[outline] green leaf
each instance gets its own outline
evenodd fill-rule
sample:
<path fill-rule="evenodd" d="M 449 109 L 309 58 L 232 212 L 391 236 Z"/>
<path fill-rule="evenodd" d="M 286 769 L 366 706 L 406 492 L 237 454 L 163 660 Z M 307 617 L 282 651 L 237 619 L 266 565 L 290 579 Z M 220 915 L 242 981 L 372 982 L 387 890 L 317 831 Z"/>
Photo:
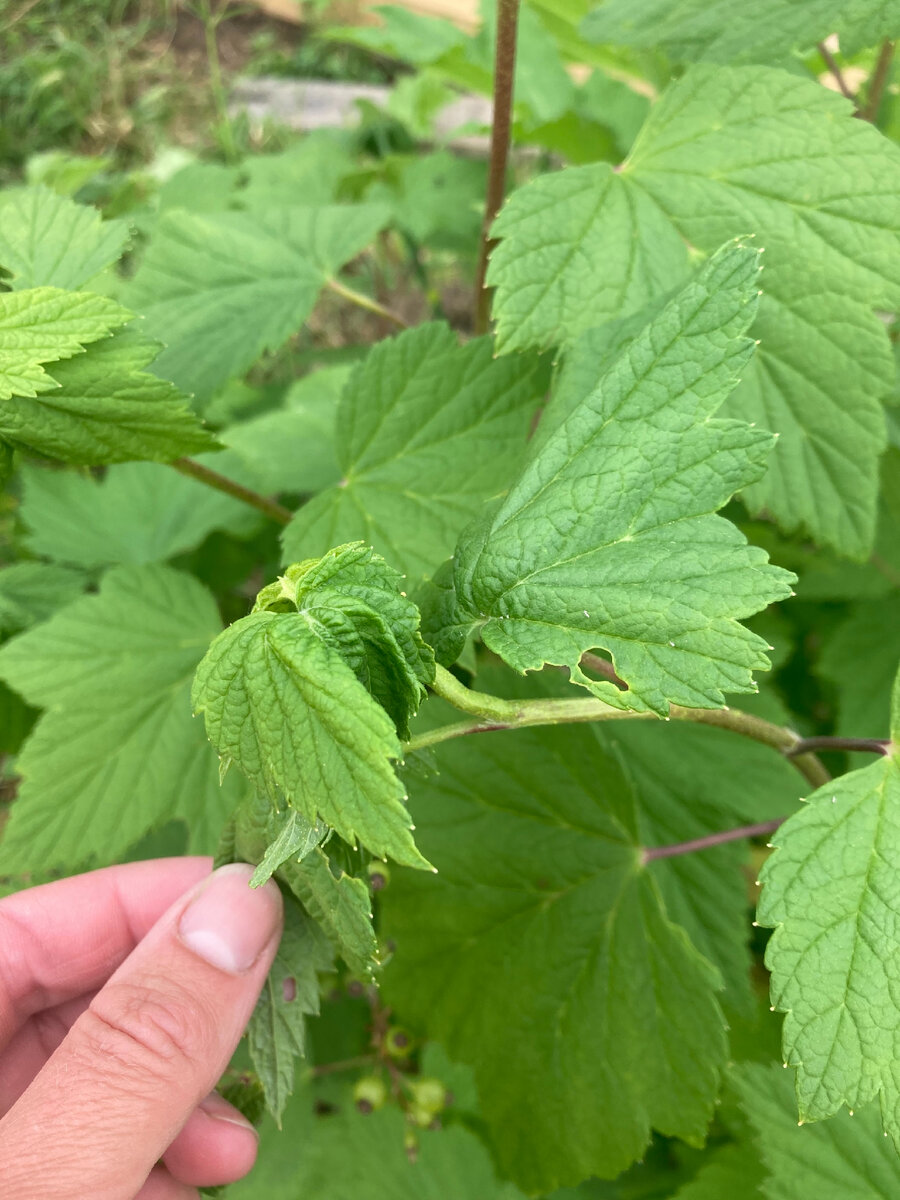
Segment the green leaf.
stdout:
<path fill-rule="evenodd" d="M 230 426 L 219 436 L 224 444 L 235 449 L 256 473 L 261 490 L 277 492 L 313 493 L 338 482 L 341 473 L 335 456 L 336 416 L 340 397 L 352 368 L 343 365 L 317 370 L 290 386 L 280 408 Z"/>
<path fill-rule="evenodd" d="M 772 837 L 777 849 L 761 871 L 763 890 L 758 915 L 759 923 L 775 928 L 767 949 L 773 1005 L 784 1013 L 784 1054 L 788 1063 L 797 1067 L 797 1096 L 802 1121 L 832 1117 L 844 1104 L 853 1110 L 879 1096 L 885 1129 L 900 1145 L 900 1077 L 896 1074 L 900 1048 L 900 1004 L 897 999 L 900 974 L 900 910 L 894 865 L 900 845 L 900 760 L 895 755 L 848 774 L 818 790 Z"/>
<path fill-rule="evenodd" d="M 742 336 L 755 312 L 758 271 L 756 252 L 734 244 L 713 257 L 598 379 L 595 387 L 550 435 L 540 441 L 522 474 L 493 514 L 464 535 L 455 558 L 455 584 L 459 610 L 499 656 L 521 673 L 551 663 L 568 666 L 574 679 L 612 705 L 667 713 L 669 701 L 696 708 L 723 706 L 725 692 L 753 691 L 752 670 L 767 667 L 766 643 L 737 622 L 790 593 L 789 574 L 767 564 L 764 552 L 748 546 L 734 526 L 714 514 L 734 492 L 761 473 L 772 437 L 743 423 L 712 419 L 746 363 L 753 346 Z M 608 650 L 629 691 L 587 678 L 578 666 L 582 653 L 598 645 Z"/>
<path fill-rule="evenodd" d="M 241 166 L 248 182 L 235 196 L 241 206 L 263 212 L 282 206 L 289 208 L 300 202 L 305 206 L 325 205 L 335 202 L 342 180 L 357 170 L 346 130 L 320 129 L 306 134 L 300 141 L 281 153 L 251 156 Z"/>
<path fill-rule="evenodd" d="M 270 841 L 250 881 L 252 887 L 262 886 L 271 876 L 289 860 L 300 862 L 312 852 L 327 834 L 327 827 L 320 823 L 312 824 L 296 810 L 288 810 L 277 814 L 272 813 L 267 834 Z"/>
<path fill-rule="evenodd" d="M 481 338 L 459 347 L 455 334 L 444 324 L 430 323 L 375 345 L 347 384 L 337 414 L 337 454 L 342 481 L 299 510 L 283 536 L 287 560 L 323 552 L 339 541 L 358 537 L 369 541 L 395 565 L 414 576 L 430 571 L 451 553 L 460 530 L 481 508 L 484 501 L 503 492 L 525 448 L 529 424 L 546 384 L 546 368 L 533 355 L 494 360 L 490 338 Z"/>
<path fill-rule="evenodd" d="M 175 210 L 162 216 L 146 256 L 128 292 L 129 303 L 145 317 L 144 330 L 167 344 L 154 369 L 186 390 L 205 398 L 232 378 L 244 373 L 266 350 L 277 350 L 307 319 L 323 286 L 351 259 L 370 243 L 386 219 L 386 210 L 376 206 L 335 206 L 315 208 L 271 209 L 265 212 L 198 215 Z"/>
<path fill-rule="evenodd" d="M 881 1135 L 877 1111 L 873 1106 L 852 1116 L 843 1112 L 823 1124 L 797 1126 L 792 1074 L 777 1067 L 746 1064 L 735 1069 L 732 1084 L 758 1136 L 759 1153 L 769 1173 L 760 1191 L 769 1200 L 850 1200 L 893 1200 L 900 1191 L 900 1164 L 894 1149 Z"/>
<path fill-rule="evenodd" d="M 485 1119 L 501 1170 L 531 1194 L 578 1181 L 591 1173 L 611 1178 L 643 1153 L 653 1128 L 699 1145 L 712 1114 L 726 1044 L 715 993 L 719 975 L 668 918 L 652 873 L 643 868 L 631 790 L 614 756 L 601 753 L 589 730 L 518 731 L 513 749 L 498 737 L 462 739 L 435 748 L 436 773 L 409 778 L 418 838 L 441 872 L 433 877 L 396 871 L 382 901 L 385 934 L 397 944 L 383 982 L 388 1004 L 443 1042 L 452 1057 L 474 1066 Z"/>
<path fill-rule="evenodd" d="M 221 624 L 213 599 L 197 581 L 163 566 L 115 568 L 104 577 L 98 594 L 79 599 L 42 624 L 0 647 L 0 676 L 31 703 L 47 709 L 16 762 L 23 780 L 0 846 L 0 871 L 16 872 L 114 860 L 147 831 L 175 817 L 188 823 L 192 852 L 211 852 L 234 798 L 234 788 L 219 788 L 217 763 L 197 723 L 190 721 L 189 690 L 193 671 Z"/>
<path fill-rule="evenodd" d="M 294 1085 L 295 1057 L 305 1055 L 305 1017 L 319 1013 L 319 987 L 317 973 L 332 970 L 333 959 L 329 943 L 315 922 L 293 901 L 286 899 L 284 929 L 275 960 L 265 982 L 247 1029 L 248 1045 L 251 1060 L 263 1086 L 267 1106 L 280 1127 L 283 1112 Z"/>
<path fill-rule="evenodd" d="M 792 766 L 769 748 L 726 731 L 673 721 L 661 727 L 638 722 L 615 722 L 597 728 L 598 741 L 612 753 L 618 752 L 637 795 L 641 840 L 647 846 L 672 845 L 725 829 L 786 816 L 796 809 L 803 782 Z M 750 935 L 746 889 L 741 867 L 748 863 L 747 842 L 736 842 L 697 853 L 656 860 L 652 867 L 669 917 L 685 929 L 695 947 L 721 971 L 726 987 L 724 1000 L 731 1011 L 749 1012 L 752 1005 Z"/>
<path fill-rule="evenodd" d="M 0 402 L 7 402 L 14 396 L 34 397 L 58 386 L 40 365 L 67 359 L 83 353 L 86 345 L 108 336 L 113 329 L 129 319 L 130 313 L 108 298 L 88 293 L 70 293 L 57 288 L 43 287 L 18 292 L 0 293 L 0 334 L 3 344 L 0 354 Z M 0 410 L 0 433 L 17 412 L 18 400 L 15 405 L 4 404 Z"/>
<path fill-rule="evenodd" d="M 837 30 L 841 35 L 841 47 L 845 50 L 845 30 L 856 47 L 875 45 L 884 38 L 900 34 L 900 16 L 893 5 L 880 0 L 760 0 L 751 8 L 740 8 L 723 0 L 608 0 L 600 8 L 589 15 L 582 26 L 583 32 L 589 40 L 645 48 L 663 48 L 677 61 L 707 60 L 727 64 L 739 62 L 781 62 L 789 59 L 793 50 L 808 50 Z"/>
<path fill-rule="evenodd" d="M 424 66 L 434 62 L 450 50 L 463 46 L 466 40 L 463 31 L 450 21 L 408 11 L 395 5 L 379 5 L 375 9 L 380 19 L 379 24 L 355 27 L 343 25 L 337 28 L 321 30 L 320 36 L 335 38 L 341 42 L 359 45 L 378 54 L 417 66 Z"/>
<path fill-rule="evenodd" d="M 279 878 L 288 886 L 310 914 L 322 927 L 335 949 L 353 972 L 363 977 L 370 977 L 379 964 L 378 946 L 373 927 L 370 892 L 363 880 L 333 869 L 325 851 L 318 847 L 303 859 L 284 862 L 279 870 Z"/>
<path fill-rule="evenodd" d="M 14 289 L 33 288 L 47 285 L 67 289 L 79 288 L 120 258 L 129 234 L 128 223 L 119 220 L 101 221 L 100 214 L 93 208 L 79 204 L 41 185 L 7 191 L 0 200 L 0 267 L 11 274 L 10 286 Z"/>
<path fill-rule="evenodd" d="M 123 462 L 138 459 L 170 461 L 182 455 L 215 448 L 218 444 L 187 406 L 185 397 L 171 384 L 143 370 L 154 359 L 158 345 L 126 330 L 90 347 L 86 353 L 52 367 L 55 390 L 28 397 L 19 396 L 0 409 L 0 434 L 34 451 L 75 463 L 95 464 Z M 9 293 L 20 297 L 30 293 Z"/>
<path fill-rule="evenodd" d="M 669 88 L 652 112 L 628 160 L 614 177 L 602 166 L 574 168 L 539 180 L 515 193 L 494 229 L 504 239 L 494 254 L 488 281 L 498 286 L 495 309 L 502 346 L 570 343 L 590 325 L 635 311 L 682 281 L 687 261 L 676 240 L 710 253 L 727 237 L 755 233 L 766 250 L 765 294 L 754 334 L 761 342 L 759 351 L 727 409 L 782 435 L 766 476 L 744 490 L 749 506 L 770 511 L 785 530 L 808 529 L 817 540 L 853 557 L 864 557 L 871 547 L 875 522 L 878 456 L 886 443 L 879 400 L 891 391 L 894 372 L 886 330 L 872 309 L 894 310 L 900 300 L 900 152 L 867 123 L 851 119 L 851 105 L 819 85 L 771 68 L 697 66 Z M 596 280 L 610 281 L 611 292 L 602 293 Z"/>
<path fill-rule="evenodd" d="M 32 562 L 20 562 L 0 569 L 0 634 L 6 635 L 18 632 L 47 619 L 55 612 L 77 598 L 84 589 L 87 581 L 82 573 L 64 566 Z"/>
<path fill-rule="evenodd" d="M 378 964 L 378 948 L 373 927 L 370 893 L 364 882 L 332 866 L 326 852 L 316 844 L 324 834 L 319 825 L 306 823 L 306 835 L 301 844 L 284 856 L 277 846 L 283 833 L 289 840 L 294 832 L 303 839 L 303 818 L 293 811 L 277 811 L 266 798 L 253 794 L 236 810 L 232 829 L 233 843 L 223 840 L 219 856 L 226 861 L 244 861 L 259 864 L 250 886 L 258 885 L 270 866 L 277 871 L 278 881 L 289 888 L 303 907 L 322 927 L 336 953 L 340 953 L 352 971 L 369 978 Z"/>
<path fill-rule="evenodd" d="M 604 778 L 608 758 L 624 773 L 635 792 L 640 843 L 649 847 L 678 844 L 720 830 L 783 817 L 797 809 L 801 778 L 786 758 L 772 753 L 771 748 L 726 730 L 687 722 L 613 721 L 594 723 L 573 738 L 573 751 L 593 762 L 597 779 Z M 749 1014 L 756 1002 L 751 987 L 750 929 L 746 889 L 741 869 L 748 862 L 747 842 L 735 841 L 697 853 L 654 859 L 652 869 L 669 917 L 686 930 L 694 946 L 720 971 L 725 987 L 723 1001 L 731 1013 Z M 559 672 L 547 671 L 522 678 L 501 667 L 482 664 L 477 677 L 478 689 L 506 698 L 524 699 L 538 696 L 572 698 L 571 684 Z M 430 700 L 420 717 L 426 722 L 438 703 Z M 446 705 L 445 721 L 454 721 L 455 712 Z"/>
<path fill-rule="evenodd" d="M 706 1156 L 694 1179 L 674 1193 L 673 1200 L 721 1200 L 726 1197 L 730 1200 L 759 1200 L 764 1173 L 759 1163 L 758 1151 L 754 1145 L 729 1145 Z M 816 1192 L 817 1200 L 824 1200 L 821 1194 Z"/>
<path fill-rule="evenodd" d="M 412 842 L 402 789 L 390 762 L 402 754 L 395 728 L 403 729 L 421 699 L 430 674 L 429 653 L 418 635 L 418 610 L 396 590 L 396 575 L 370 549 L 358 544 L 339 548 L 320 559 L 301 563 L 260 593 L 255 610 L 218 637 L 197 671 L 193 694 L 194 712 L 204 712 L 208 735 L 222 755 L 234 759 L 260 792 L 276 801 L 281 793 L 313 823 L 321 817 L 351 844 L 358 838 L 373 852 L 410 865 L 427 866 Z"/>
<path fill-rule="evenodd" d="M 502 352 L 533 347 L 541 349 L 570 343 L 585 330 L 643 307 L 652 296 L 669 289 L 687 274 L 688 252 L 683 240 L 660 205 L 603 162 L 537 177 L 536 181 L 516 191 L 504 206 L 491 231 L 500 241 L 491 256 L 487 282 L 496 289 L 494 308 L 498 349 Z"/>
<path fill-rule="evenodd" d="M 29 532 L 24 540 L 32 552 L 56 561 L 91 568 L 115 564 L 140 564 L 165 560 L 198 546 L 211 531 L 221 528 L 242 536 L 258 528 L 261 519 L 246 504 L 181 474 L 167 466 L 155 463 L 131 463 L 112 466 L 99 481 L 89 475 L 28 466 L 22 470 L 23 494 L 21 517 Z M 212 456 L 201 456 L 199 461 L 230 477 L 253 487 L 256 477 L 231 450 Z"/>
<path fill-rule="evenodd" d="M 476 1135 L 460 1124 L 421 1135 L 415 1162 L 411 1162 L 403 1142 L 406 1124 L 399 1108 L 391 1107 L 366 1115 L 355 1112 L 349 1088 L 330 1094 L 328 1115 L 314 1115 L 312 1089 L 305 1089 L 292 1100 L 284 1115 L 285 1134 L 279 1134 L 272 1125 L 262 1127 L 259 1163 L 250 1176 L 228 1188 L 233 1200 L 296 1200 L 308 1197 L 317 1200 L 525 1200 L 512 1184 L 499 1181 L 489 1154 Z"/>
<path fill-rule="evenodd" d="M 403 578 L 369 547 L 356 542 L 331 550 L 319 559 L 309 559 L 288 568 L 284 576 L 259 592 L 254 611 L 303 612 L 319 627 L 319 636 L 339 651 L 358 678 L 394 720 L 400 737 L 408 737 L 408 720 L 414 714 L 434 677 L 434 657 L 419 635 L 419 611 L 399 587 Z"/>
<path fill-rule="evenodd" d="M 819 663 L 819 673 L 834 685 L 837 693 L 838 720 L 836 732 L 841 736 L 883 738 L 888 737 L 890 697 L 900 657 L 900 623 L 897 619 L 898 598 L 895 592 L 887 597 L 854 606 L 848 619 L 842 622 L 825 642 Z"/>

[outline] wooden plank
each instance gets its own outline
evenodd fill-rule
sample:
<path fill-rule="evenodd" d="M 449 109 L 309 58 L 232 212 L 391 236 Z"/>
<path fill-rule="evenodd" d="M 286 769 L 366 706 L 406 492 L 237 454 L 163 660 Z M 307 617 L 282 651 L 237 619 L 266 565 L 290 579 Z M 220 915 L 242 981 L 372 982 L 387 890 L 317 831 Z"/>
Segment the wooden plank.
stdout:
<path fill-rule="evenodd" d="M 376 5 L 388 2 L 422 15 L 443 18 L 451 21 L 468 32 L 475 32 L 480 26 L 478 0 L 356 0 L 350 3 L 337 3 L 325 15 L 325 21 L 353 24 L 364 24 L 377 21 L 377 14 L 370 12 Z M 301 0 L 251 0 L 254 5 L 267 15 L 287 22 L 300 24 L 305 23 Z"/>

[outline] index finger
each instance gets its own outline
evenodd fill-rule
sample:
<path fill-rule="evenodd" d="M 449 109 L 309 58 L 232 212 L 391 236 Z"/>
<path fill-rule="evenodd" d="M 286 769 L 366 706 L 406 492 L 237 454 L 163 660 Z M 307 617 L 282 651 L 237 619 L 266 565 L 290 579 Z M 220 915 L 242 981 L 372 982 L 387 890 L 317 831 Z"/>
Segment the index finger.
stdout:
<path fill-rule="evenodd" d="M 0 901 L 0 1050 L 4 1047 L 20 1025 L 32 1014 L 101 987 L 173 902 L 210 872 L 212 863 L 210 858 L 186 857 L 138 862 L 105 868 L 17 893 Z"/>

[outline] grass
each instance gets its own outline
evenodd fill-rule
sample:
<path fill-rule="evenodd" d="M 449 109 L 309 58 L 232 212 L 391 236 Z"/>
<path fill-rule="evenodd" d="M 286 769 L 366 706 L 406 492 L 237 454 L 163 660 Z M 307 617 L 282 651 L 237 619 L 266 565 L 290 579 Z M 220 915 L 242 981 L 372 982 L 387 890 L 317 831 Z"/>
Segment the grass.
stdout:
<path fill-rule="evenodd" d="M 0 15 L 0 114 L 0 185 L 20 177 L 28 158 L 49 150 L 108 156 L 117 169 L 149 162 L 161 145 L 185 145 L 197 151 L 234 157 L 237 150 L 261 149 L 258 145 L 234 146 L 235 137 L 246 142 L 250 134 L 237 123 L 234 130 L 222 120 L 222 91 L 215 88 L 215 67 L 204 26 L 213 25 L 224 89 L 236 73 L 378 82 L 391 78 L 391 67 L 364 51 L 317 40 L 306 26 L 292 26 L 216 0 L 65 0 L 9 0 Z"/>

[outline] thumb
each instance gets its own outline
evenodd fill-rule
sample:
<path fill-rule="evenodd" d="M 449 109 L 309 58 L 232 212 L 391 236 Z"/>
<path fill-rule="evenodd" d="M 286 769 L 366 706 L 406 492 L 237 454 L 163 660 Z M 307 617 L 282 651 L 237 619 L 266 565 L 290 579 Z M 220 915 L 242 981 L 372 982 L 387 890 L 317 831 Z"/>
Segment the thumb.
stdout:
<path fill-rule="evenodd" d="M 273 881 L 254 891 L 247 886 L 253 868 L 236 864 L 221 868 L 169 909 L 107 982 L 3 1122 L 0 1143 L 0 1171 L 7 1193 L 23 1200 L 65 1200 L 89 1194 L 93 1200 L 131 1200 L 200 1101 L 208 1095 L 223 1072 L 251 1014 L 277 947 L 282 921 L 281 895 Z"/>

